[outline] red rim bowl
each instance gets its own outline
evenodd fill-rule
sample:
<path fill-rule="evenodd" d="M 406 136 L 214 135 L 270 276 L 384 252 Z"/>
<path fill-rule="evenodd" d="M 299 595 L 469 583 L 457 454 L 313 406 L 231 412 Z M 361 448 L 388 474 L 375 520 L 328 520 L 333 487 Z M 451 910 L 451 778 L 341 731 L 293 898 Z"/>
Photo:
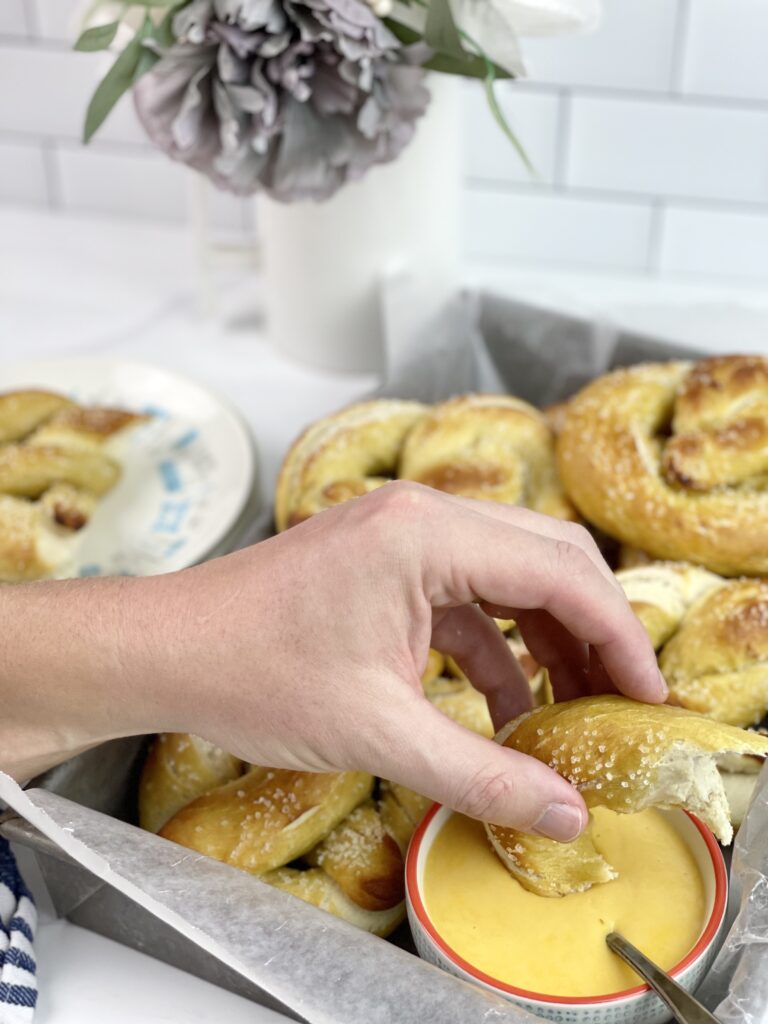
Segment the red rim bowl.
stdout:
<path fill-rule="evenodd" d="M 617 1002 L 651 992 L 646 984 L 613 993 L 593 996 L 554 996 L 534 992 L 510 985 L 483 972 L 464 959 L 449 946 L 436 930 L 426 910 L 418 883 L 417 865 L 424 838 L 431 822 L 444 807 L 436 803 L 426 815 L 414 833 L 406 856 L 406 890 L 416 917 L 425 933 L 446 958 L 473 978 L 488 986 L 521 999 L 556 1005 L 590 1005 Z M 728 887 L 726 870 L 722 852 L 712 833 L 694 815 L 684 811 L 703 839 L 711 860 L 714 878 L 714 897 L 712 909 L 706 924 L 696 944 L 686 956 L 667 973 L 675 979 L 703 954 L 716 936 L 725 916 Z"/>

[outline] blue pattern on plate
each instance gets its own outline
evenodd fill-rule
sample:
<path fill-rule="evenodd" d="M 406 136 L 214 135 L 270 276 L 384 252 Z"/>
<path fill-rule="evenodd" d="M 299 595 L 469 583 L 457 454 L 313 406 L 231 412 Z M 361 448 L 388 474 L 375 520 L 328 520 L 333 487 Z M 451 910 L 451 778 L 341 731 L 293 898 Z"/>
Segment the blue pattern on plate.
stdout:
<path fill-rule="evenodd" d="M 180 491 L 183 487 L 178 465 L 175 461 L 169 459 L 161 462 L 158 467 L 165 489 L 170 492 Z"/>
<path fill-rule="evenodd" d="M 187 500 L 181 501 L 164 501 L 161 507 L 157 518 L 152 528 L 154 532 L 177 533 L 182 527 L 185 518 L 191 503 Z"/>

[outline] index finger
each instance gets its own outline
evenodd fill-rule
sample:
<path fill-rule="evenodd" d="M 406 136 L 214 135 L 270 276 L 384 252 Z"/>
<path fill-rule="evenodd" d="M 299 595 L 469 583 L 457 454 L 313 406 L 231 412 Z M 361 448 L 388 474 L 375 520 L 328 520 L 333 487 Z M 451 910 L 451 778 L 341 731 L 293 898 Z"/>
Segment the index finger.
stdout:
<path fill-rule="evenodd" d="M 481 502 L 475 507 L 450 503 L 439 517 L 431 507 L 423 540 L 426 558 L 423 568 L 425 592 L 435 607 L 480 600 L 500 609 L 543 609 L 557 619 L 573 637 L 593 647 L 616 688 L 627 696 L 650 702 L 665 701 L 668 689 L 659 671 L 651 642 L 624 594 L 609 581 L 586 552 L 577 545 L 514 526 L 493 516 L 483 514 Z"/>

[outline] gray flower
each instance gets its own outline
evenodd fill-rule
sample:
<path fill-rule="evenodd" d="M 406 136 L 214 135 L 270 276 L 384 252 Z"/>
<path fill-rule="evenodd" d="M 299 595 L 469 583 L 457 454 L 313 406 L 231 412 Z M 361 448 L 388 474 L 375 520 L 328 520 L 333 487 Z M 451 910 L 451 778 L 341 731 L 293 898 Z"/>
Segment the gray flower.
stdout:
<path fill-rule="evenodd" d="M 412 138 L 416 120 L 424 112 L 429 99 L 417 61 L 424 54 L 402 47 L 367 5 L 357 0 L 194 0 L 174 17 L 175 42 L 133 88 L 137 112 L 151 140 L 170 155 L 207 174 L 218 186 L 243 195 L 262 190 L 281 201 L 327 198 L 348 181 L 361 177 L 372 165 L 394 159 Z"/>

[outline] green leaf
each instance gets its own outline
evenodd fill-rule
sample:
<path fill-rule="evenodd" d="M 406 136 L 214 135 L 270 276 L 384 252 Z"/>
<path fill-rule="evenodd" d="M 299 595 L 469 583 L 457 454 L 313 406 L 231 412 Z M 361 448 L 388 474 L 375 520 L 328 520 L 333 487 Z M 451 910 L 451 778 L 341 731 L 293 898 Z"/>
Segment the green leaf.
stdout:
<path fill-rule="evenodd" d="M 424 34 L 424 41 L 433 49 L 439 53 L 461 60 L 465 55 L 460 35 L 455 23 L 450 5 L 450 0 L 430 0 L 427 12 Z"/>
<path fill-rule="evenodd" d="M 160 55 L 153 50 L 143 46 L 131 84 L 133 84 L 154 66 L 160 60 Z"/>
<path fill-rule="evenodd" d="M 385 25 L 402 45 L 410 45 L 422 40 L 421 34 L 413 29 L 390 17 L 383 19 Z"/>
<path fill-rule="evenodd" d="M 172 27 L 173 21 L 178 9 L 178 4 L 168 10 L 160 22 L 156 25 L 153 33 L 155 42 L 162 48 L 166 49 L 173 45 L 176 40 Z"/>
<path fill-rule="evenodd" d="M 108 24 L 95 26 L 87 29 L 80 35 L 74 45 L 74 50 L 86 52 L 98 51 L 108 49 L 116 35 L 120 22 L 115 21 Z"/>
<path fill-rule="evenodd" d="M 525 150 L 508 123 L 498 101 L 495 90 L 495 76 L 491 68 L 484 80 L 486 95 L 490 110 L 498 125 L 510 141 L 516 150 L 528 172 L 533 177 L 539 177 Z"/>
<path fill-rule="evenodd" d="M 446 55 L 438 54 L 422 65 L 425 69 L 441 73 L 479 79 L 485 79 L 487 75 L 487 66 L 482 57 L 467 54 L 461 61 Z M 506 71 L 495 65 L 495 80 L 509 79 L 513 77 Z"/>
<path fill-rule="evenodd" d="M 84 129 L 84 142 L 88 142 L 104 121 L 122 95 L 127 91 L 142 72 L 148 70 L 148 66 L 143 62 L 143 55 L 146 50 L 143 44 L 144 40 L 152 34 L 152 22 L 147 16 L 138 32 L 122 51 L 93 94 L 86 113 Z"/>

